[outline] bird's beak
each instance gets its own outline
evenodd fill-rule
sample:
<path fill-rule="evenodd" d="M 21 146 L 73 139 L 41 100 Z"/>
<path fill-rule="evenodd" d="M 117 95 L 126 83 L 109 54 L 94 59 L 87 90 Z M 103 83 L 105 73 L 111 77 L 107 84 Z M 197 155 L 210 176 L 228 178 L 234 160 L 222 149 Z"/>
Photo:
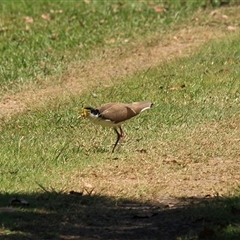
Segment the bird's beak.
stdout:
<path fill-rule="evenodd" d="M 88 115 L 88 110 L 84 109 L 82 109 L 82 113 L 78 116 L 78 120 L 80 118 L 86 118 Z"/>

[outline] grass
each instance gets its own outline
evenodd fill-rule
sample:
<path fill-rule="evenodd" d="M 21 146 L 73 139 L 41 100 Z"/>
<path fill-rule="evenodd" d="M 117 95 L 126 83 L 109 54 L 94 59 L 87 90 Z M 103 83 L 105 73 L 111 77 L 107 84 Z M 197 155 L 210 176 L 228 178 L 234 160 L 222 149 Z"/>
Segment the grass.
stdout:
<path fill-rule="evenodd" d="M 40 106 L 1 122 L 0 180 L 1 184 L 0 217 L 2 225 L 0 232 L 4 239 L 62 239 L 82 237 L 88 239 L 99 237 L 103 239 L 128 239 L 140 236 L 144 239 L 154 238 L 164 233 L 163 239 L 198 239 L 198 237 L 218 239 L 239 239 L 239 215 L 239 99 L 240 91 L 238 81 L 240 76 L 239 65 L 240 58 L 239 33 L 237 32 L 222 39 L 209 42 L 188 56 L 172 60 L 128 76 L 110 87 L 99 87 L 90 92 L 57 100 L 51 99 Z M 166 32 L 168 26 L 176 28 L 181 21 L 189 21 L 188 16 L 200 5 L 192 6 L 182 5 L 176 1 L 174 5 L 164 6 L 168 11 L 162 16 L 153 11 L 152 5 L 144 2 L 126 2 L 122 5 L 106 1 L 101 7 L 98 1 L 78 3 L 80 10 L 64 1 L 56 3 L 47 2 L 42 6 L 37 2 L 34 6 L 28 2 L 23 1 L 16 4 L 5 2 L 1 7 L 10 32 L 4 30 L 1 37 L 5 38 L 9 34 L 27 34 L 22 30 L 14 31 L 23 16 L 33 14 L 34 23 L 20 48 L 29 53 L 23 61 L 29 61 L 32 65 L 20 63 L 19 59 L 25 55 L 10 58 L 16 72 L 23 80 L 22 84 L 26 84 L 35 74 L 42 82 L 48 76 L 66 68 L 66 62 L 57 60 L 63 52 L 69 54 L 69 59 L 75 61 L 83 54 L 90 58 L 91 51 L 108 46 L 103 38 L 114 39 L 111 44 L 116 47 L 124 45 L 123 40 L 127 38 L 136 41 L 145 37 L 149 38 L 157 26 L 157 22 L 161 20 Z M 77 119 L 81 106 L 90 105 L 95 106 L 108 101 L 130 101 L 151 99 L 155 104 L 154 108 L 145 112 L 124 126 L 127 136 L 119 153 L 111 154 L 110 150 L 115 138 L 113 130 L 99 128 L 84 120 Z M 58 40 L 49 40 L 50 32 L 59 28 L 60 34 L 68 24 L 62 18 L 66 10 L 68 20 L 72 18 L 76 25 L 76 11 L 87 13 L 84 25 L 88 30 L 80 41 L 74 23 L 71 30 L 75 34 L 71 40 L 64 35 L 56 36 Z M 47 55 L 48 66 L 51 71 L 44 74 L 34 65 L 44 56 L 46 46 L 54 48 L 52 57 Z M 18 196 L 30 202 L 30 207 L 21 207 L 5 208 L 11 198 Z M 88 39 L 88 31 L 94 31 L 93 25 L 104 17 L 106 18 L 95 31 L 97 38 Z M 39 36 L 33 33 L 40 27 L 48 30 L 48 41 L 45 35 L 39 32 Z M 1 83 L 8 89 L 10 82 L 18 83 L 13 75 L 8 80 Z M 83 52 L 76 48 L 76 42 L 86 42 Z M 110 19 L 115 13 L 120 20 L 118 27 Z M 51 20 L 41 19 L 40 14 L 51 13 Z M 4 49 L 14 55 L 16 51 L 11 46 Z M 4 75 L 10 74 L 3 68 Z M 130 23 L 128 15 L 133 14 Z M 14 22 L 9 23 L 14 14 Z M 179 10 L 177 17 L 173 13 Z M 146 28 L 146 35 L 141 36 Z M 63 22 L 62 27 L 56 24 Z M 11 41 L 4 44 L 15 44 Z M 41 54 L 32 55 L 35 51 Z M 125 35 L 120 35 L 126 29 Z M 140 8 L 145 10 L 135 11 Z"/>
<path fill-rule="evenodd" d="M 218 161 L 231 159 L 236 169 L 229 168 L 228 175 L 233 177 L 238 171 L 238 157 L 239 131 L 237 127 L 239 111 L 239 88 L 237 81 L 239 74 L 236 67 L 239 63 L 235 59 L 230 61 L 228 68 L 233 70 L 230 75 L 220 71 L 223 66 L 219 55 L 217 66 L 213 65 L 211 54 L 215 47 L 227 59 L 233 59 L 232 55 L 228 57 L 229 47 L 239 50 L 237 42 L 238 36 L 234 36 L 228 43 L 214 42 L 208 44 L 200 51 L 189 58 L 174 61 L 171 65 L 162 65 L 158 68 L 149 70 L 147 74 L 144 72 L 130 78 L 118 85 L 107 89 L 99 89 L 103 95 L 96 100 L 103 103 L 107 97 L 111 101 L 111 96 L 118 100 L 123 99 L 130 101 L 134 100 L 128 91 L 123 90 L 128 86 L 130 91 L 135 91 L 135 96 L 140 96 L 144 99 L 152 99 L 156 103 L 155 108 L 132 121 L 125 127 L 129 136 L 119 154 L 111 155 L 110 150 L 110 145 L 115 137 L 114 133 L 109 130 L 98 129 L 87 122 L 77 120 L 76 116 L 80 106 L 85 102 L 94 103 L 90 94 L 84 95 L 66 104 L 58 103 L 56 107 L 50 103 L 42 109 L 19 116 L 3 126 L 1 137 L 1 169 L 3 169 L 1 176 L 1 187 L 2 193 L 14 194 L 24 192 L 34 193 L 39 190 L 39 183 L 47 188 L 51 187 L 58 192 L 74 189 L 81 191 L 86 181 L 91 183 L 95 188 L 94 180 L 107 178 L 96 188 L 101 194 L 112 195 L 134 199 L 150 200 L 155 198 L 162 192 L 168 191 L 174 196 L 187 196 L 192 193 L 199 192 L 199 189 L 190 184 L 187 192 L 185 188 L 176 190 L 167 187 L 163 191 L 164 181 L 160 179 L 163 171 L 166 175 L 165 180 L 173 177 L 176 171 L 179 180 L 188 176 L 184 173 L 190 164 L 196 164 L 195 168 L 189 170 L 189 176 L 196 177 L 196 173 L 201 176 L 209 178 L 206 170 L 197 164 L 207 164 L 213 167 L 212 172 L 217 174 L 214 169 Z M 222 182 L 223 190 L 217 186 L 214 192 L 223 195 L 237 187 L 235 179 Z M 201 190 L 205 195 L 209 190 L 209 183 L 201 182 L 202 186 Z M 170 79 L 166 78 L 158 82 L 159 76 L 174 73 Z M 132 179 L 136 183 L 124 186 L 124 179 Z M 206 60 L 196 68 L 199 57 Z M 151 174 L 152 178 L 148 179 L 148 184 L 142 179 Z M 233 228 L 232 233 L 238 230 L 234 227 L 228 225 L 227 231 Z M 216 171 L 222 171 L 222 177 L 228 177 L 221 168 Z M 184 74 L 179 70 L 183 68 L 187 69 Z M 111 189 L 106 189 L 107 184 L 111 185 Z M 149 165 L 149 169 L 144 169 L 144 165 Z M 218 176 L 210 181 L 218 181 Z M 153 183 L 152 187 L 148 186 L 149 182 Z M 177 88 L 184 83 L 185 87 Z M 111 163 L 117 157 L 117 162 Z M 208 74 L 204 74 L 208 68 Z M 173 86 L 177 90 L 171 90 Z"/>
<path fill-rule="evenodd" d="M 124 45 L 130 45 L 138 39 L 149 37 L 167 32 L 168 28 L 182 21 L 189 16 L 198 8 L 205 5 L 207 1 L 204 0 L 200 1 L 168 1 L 153 1 L 149 2 L 143 1 L 135 1 L 131 2 L 125 1 L 120 2 L 112 1 L 77 1 L 69 3 L 65 1 L 39 1 L 34 4 L 30 1 L 2 1 L 0 8 L 1 15 L 0 24 L 0 47 L 1 55 L 0 84 L 5 90 L 18 90 L 31 82 L 39 84 L 52 75 L 60 75 L 73 62 L 84 62 L 98 48 L 106 48 Z M 219 1 L 214 1 L 213 5 L 217 3 Z"/>
<path fill-rule="evenodd" d="M 18 2 L 10 1 L 5 1 L 1 6 L 1 27 L 2 31 L 1 38 L 1 61 L 3 64 L 1 70 L 1 83 L 4 84 L 8 83 L 14 85 L 28 81 L 37 81 L 38 78 L 42 78 L 65 70 L 66 65 L 72 58 L 76 61 L 84 61 L 94 48 L 105 46 L 108 41 L 115 43 L 121 43 L 126 39 L 134 38 L 134 33 L 138 36 L 142 34 L 141 27 L 150 28 L 149 32 L 156 28 L 158 20 L 165 21 L 165 17 L 156 14 L 146 3 L 142 2 L 136 1 L 131 4 L 127 2 L 122 3 L 112 2 L 106 2 L 92 1 L 88 3 L 84 1 L 77 2 L 70 4 L 65 1 L 38 1 L 35 5 L 28 1 L 22 1 Z M 111 36 L 114 28 L 118 33 L 118 39 L 115 39 L 117 35 Z M 130 13 L 133 19 L 128 21 Z M 131 29 L 139 29 L 136 33 Z"/>

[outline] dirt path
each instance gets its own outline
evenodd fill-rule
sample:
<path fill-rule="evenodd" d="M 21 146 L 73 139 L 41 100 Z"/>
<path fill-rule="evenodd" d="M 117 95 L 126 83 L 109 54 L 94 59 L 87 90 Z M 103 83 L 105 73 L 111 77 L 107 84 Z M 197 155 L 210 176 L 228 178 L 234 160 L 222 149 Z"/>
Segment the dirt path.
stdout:
<path fill-rule="evenodd" d="M 199 24 L 199 18 L 203 18 L 201 11 L 194 15 L 191 24 L 183 26 L 170 35 L 162 36 L 158 39 L 150 40 L 148 46 L 144 43 L 135 44 L 130 51 L 125 49 L 119 49 L 109 50 L 103 53 L 97 54 L 90 60 L 81 64 L 75 64 L 58 79 L 54 78 L 49 79 L 47 83 L 41 87 L 34 85 L 30 86 L 26 89 L 14 94 L 10 93 L 5 93 L 1 99 L 0 106 L 0 118 L 8 118 L 14 115 L 43 104 L 45 101 L 58 98 L 59 96 L 64 97 L 80 94 L 91 86 L 109 86 L 115 83 L 122 76 L 134 74 L 134 72 L 154 67 L 165 61 L 168 61 L 174 58 L 186 56 L 191 52 L 205 43 L 213 39 L 220 39 L 226 36 L 231 31 L 233 32 L 237 29 L 232 25 L 237 20 L 233 17 L 229 16 L 224 13 L 227 8 L 223 8 L 207 14 L 207 24 L 203 23 Z M 239 11 L 240 7 L 228 8 L 233 11 Z"/>

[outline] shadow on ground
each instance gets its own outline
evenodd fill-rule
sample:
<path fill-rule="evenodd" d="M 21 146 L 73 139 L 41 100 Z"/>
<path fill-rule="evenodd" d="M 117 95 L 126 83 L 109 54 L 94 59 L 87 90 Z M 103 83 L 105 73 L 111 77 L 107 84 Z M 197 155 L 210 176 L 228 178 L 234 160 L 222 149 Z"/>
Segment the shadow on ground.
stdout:
<path fill-rule="evenodd" d="M 115 199 L 104 196 L 94 195 L 93 194 L 85 195 L 75 192 L 67 193 L 46 192 L 27 195 L 9 194 L 0 194 L 0 220 L 1 222 L 0 239 L 164 239 L 239 239 L 240 231 L 240 197 L 227 198 L 206 196 L 203 198 L 196 198 L 176 199 L 168 198 L 157 199 L 153 202 L 143 203 L 125 199 Z M 30 205 L 23 201 L 26 200 Z"/>

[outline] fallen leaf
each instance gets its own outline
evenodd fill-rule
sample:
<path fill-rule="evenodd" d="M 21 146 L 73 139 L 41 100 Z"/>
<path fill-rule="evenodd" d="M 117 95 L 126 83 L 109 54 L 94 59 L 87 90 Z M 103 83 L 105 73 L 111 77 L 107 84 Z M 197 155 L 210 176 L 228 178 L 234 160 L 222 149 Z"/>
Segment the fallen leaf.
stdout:
<path fill-rule="evenodd" d="M 34 21 L 32 17 L 26 16 L 22 18 L 24 19 L 26 23 L 33 23 Z"/>
<path fill-rule="evenodd" d="M 222 18 L 227 20 L 228 18 L 228 16 L 227 15 L 223 15 L 221 16 Z"/>
<path fill-rule="evenodd" d="M 237 27 L 233 26 L 228 26 L 227 29 L 229 31 L 236 31 L 237 29 Z"/>
<path fill-rule="evenodd" d="M 218 10 L 214 10 L 210 12 L 210 16 L 213 16 L 217 14 L 218 12 Z"/>
<path fill-rule="evenodd" d="M 50 21 L 51 19 L 50 15 L 48 14 L 42 14 L 41 17 L 45 20 Z"/>
<path fill-rule="evenodd" d="M 166 9 L 164 7 L 158 6 L 154 6 L 154 11 L 157 13 L 161 13 L 166 12 Z"/>

